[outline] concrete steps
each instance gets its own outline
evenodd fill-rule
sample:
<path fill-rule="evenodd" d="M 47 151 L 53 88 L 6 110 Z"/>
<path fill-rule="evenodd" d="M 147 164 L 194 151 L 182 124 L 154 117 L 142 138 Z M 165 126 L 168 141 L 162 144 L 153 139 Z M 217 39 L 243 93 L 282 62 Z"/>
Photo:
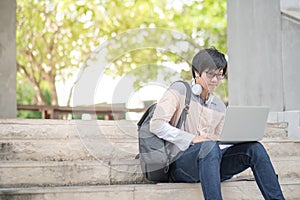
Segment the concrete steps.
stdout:
<path fill-rule="evenodd" d="M 122 160 L 120 161 L 111 161 L 107 162 L 99 161 L 64 161 L 60 162 L 50 161 L 10 161 L 1 163 L 0 168 L 0 187 L 4 188 L 5 187 L 42 186 L 63 186 L 86 185 L 96 185 L 119 184 L 127 184 L 148 183 L 143 177 L 140 168 L 139 160 Z M 299 168 L 300 164 L 300 157 L 272 158 L 273 165 L 280 179 L 300 179 L 300 172 Z M 235 176 L 235 180 L 240 179 L 249 179 L 253 178 L 252 171 L 249 169 Z"/>
<path fill-rule="evenodd" d="M 1 147 L 0 160 L 50 160 L 54 161 L 71 160 L 89 160 L 97 158 L 101 158 L 101 160 L 120 159 L 129 159 L 134 157 L 137 153 L 138 149 L 136 127 L 136 123 L 125 121 L 102 121 L 85 121 L 41 120 L 0 120 L 0 131 L 1 135 L 0 140 Z"/>
<path fill-rule="evenodd" d="M 48 161 L 85 160 L 115 160 L 124 159 L 126 160 L 134 158 L 138 151 L 138 144 L 136 122 L 128 121 L 80 121 L 76 120 L 72 121 L 54 120 L 0 120 L 0 131 L 1 135 L 0 140 L 1 147 L 0 160 L 25 160 Z M 286 139 L 286 124 L 275 123 L 277 124 L 268 125 L 266 129 L 266 138 L 263 142 L 268 151 L 271 156 L 300 156 L 300 140 L 290 140 Z M 285 145 L 279 145 L 279 139 L 281 143 Z"/>
<path fill-rule="evenodd" d="M 126 160 L 134 158 L 138 151 L 138 142 L 137 138 L 127 139 L 121 139 L 119 138 L 115 139 L 97 138 L 91 139 L 71 138 L 62 140 L 60 139 L 33 139 L 29 138 L 24 139 L 6 138 L 0 137 L 0 143 L 1 147 L 0 154 L 0 160 L 23 160 L 46 161 L 55 161 L 78 160 L 109 160 L 113 159 L 115 160 L 124 159 Z M 300 156 L 300 139 L 295 140 L 287 139 L 264 139 L 262 142 L 271 157 L 288 156 Z"/>
<path fill-rule="evenodd" d="M 127 184 L 144 183 L 145 181 L 142 176 L 139 163 L 139 160 L 129 160 L 127 161 L 111 161 L 107 162 L 99 161 L 64 161 L 60 162 L 52 161 L 16 161 L 2 162 L 0 166 L 0 187 L 4 188 L 5 187 L 42 186 L 52 186 L 96 185 L 119 184 Z"/>
<path fill-rule="evenodd" d="M 112 185 L 90 186 L 54 187 L 40 187 L 4 188 L 0 189 L 0 199 L 4 199 L 17 200 L 21 199 L 40 200 L 40 199 L 55 200 L 75 199 L 80 200 L 133 200 L 151 200 L 155 199 L 172 200 L 182 199 L 187 200 L 196 200 L 203 199 L 200 184 L 176 183 L 167 183 L 165 184 L 144 184 Z M 243 181 L 239 182 L 226 182 L 222 183 L 222 193 L 225 200 L 254 200 L 252 199 L 263 200 L 259 190 L 254 181 Z M 300 195 L 300 179 L 292 180 L 281 180 L 280 183 L 286 198 L 290 200 L 295 199 L 299 199 Z"/>
<path fill-rule="evenodd" d="M 86 121 L 76 120 L 72 121 L 54 120 L 0 120 L 0 189 L 0 200 L 9 198 L 16 199 L 96 199 L 120 199 L 120 195 L 126 199 L 151 199 L 155 198 L 164 199 L 196 199 L 202 198 L 201 191 L 199 184 L 151 184 L 142 177 L 139 160 L 133 159 L 138 152 L 138 144 L 136 122 L 130 121 Z M 300 140 L 287 139 L 287 123 L 275 123 L 266 125 L 265 137 L 262 142 L 268 151 L 288 199 L 296 199 L 300 186 L 300 172 L 297 168 L 300 163 Z M 250 170 L 246 171 L 234 177 L 235 181 L 222 183 L 222 187 L 225 199 L 260 199 L 261 195 L 254 181 L 237 181 L 243 179 L 251 179 L 253 176 Z M 194 194 L 189 196 L 186 194 Z"/>
<path fill-rule="evenodd" d="M 286 179 L 290 178 L 295 179 L 300 179 L 300 172 L 299 168 L 300 164 L 300 157 L 296 156 L 292 156 L 290 157 L 276 157 L 271 158 L 272 162 L 273 165 L 275 170 L 278 175 L 279 178 Z M 253 175 L 251 169 L 248 169 L 243 172 L 235 176 L 235 178 L 240 179 L 246 178 L 253 177 Z"/>

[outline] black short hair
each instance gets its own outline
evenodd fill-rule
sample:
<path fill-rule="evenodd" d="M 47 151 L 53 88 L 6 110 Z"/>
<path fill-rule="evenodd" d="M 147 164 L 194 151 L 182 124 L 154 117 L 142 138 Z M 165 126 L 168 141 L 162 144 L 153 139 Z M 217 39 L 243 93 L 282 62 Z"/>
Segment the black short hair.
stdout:
<path fill-rule="evenodd" d="M 222 70 L 223 68 L 223 75 L 225 75 L 227 70 L 227 62 L 223 53 L 219 52 L 217 49 L 213 48 L 209 48 L 207 49 L 203 49 L 198 52 L 194 57 L 192 61 L 192 70 L 193 78 L 195 78 L 195 70 L 201 75 L 203 71 L 207 70 L 205 69 L 214 70 Z"/>

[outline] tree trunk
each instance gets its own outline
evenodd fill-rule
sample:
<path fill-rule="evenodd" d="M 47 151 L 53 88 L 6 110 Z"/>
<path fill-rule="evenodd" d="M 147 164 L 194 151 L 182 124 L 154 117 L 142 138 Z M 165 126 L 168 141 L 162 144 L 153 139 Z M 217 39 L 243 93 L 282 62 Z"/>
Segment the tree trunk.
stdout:
<path fill-rule="evenodd" d="M 55 84 L 55 77 L 51 77 L 51 79 L 49 81 L 50 86 L 51 98 L 51 105 L 58 105 L 58 101 L 57 92 Z"/>
<path fill-rule="evenodd" d="M 46 105 L 47 103 L 46 99 L 42 92 L 42 91 L 37 83 L 30 81 L 34 85 L 34 89 L 36 93 L 36 97 L 37 103 L 36 101 L 37 105 Z"/>

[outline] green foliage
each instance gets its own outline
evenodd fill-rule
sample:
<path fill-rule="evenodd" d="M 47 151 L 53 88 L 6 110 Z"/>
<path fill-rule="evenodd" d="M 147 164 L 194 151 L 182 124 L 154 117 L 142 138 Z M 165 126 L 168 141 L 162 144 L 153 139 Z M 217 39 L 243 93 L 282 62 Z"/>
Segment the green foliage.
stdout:
<path fill-rule="evenodd" d="M 17 94 L 16 96 L 18 105 L 32 105 L 36 104 L 37 100 L 36 97 L 35 92 L 31 83 L 26 79 L 18 73 L 17 74 Z M 20 110 L 19 112 L 18 110 L 17 117 L 20 118 L 29 118 L 40 119 L 41 117 L 41 112 L 36 111 L 32 111 Z M 49 90 L 47 90 L 43 89 L 42 91 L 46 98 L 47 104 L 48 105 L 50 105 L 51 97 Z"/>
<path fill-rule="evenodd" d="M 22 76 L 27 78 L 33 86 L 36 93 L 38 104 L 47 104 L 47 97 L 43 91 L 49 90 L 51 94 L 51 104 L 57 105 L 57 95 L 55 83 L 58 80 L 64 81 L 73 75 L 74 69 L 78 69 L 80 65 L 84 61 L 91 51 L 91 45 L 95 45 L 98 37 L 97 30 L 99 31 L 98 27 L 91 26 L 92 21 L 87 19 L 93 15 L 94 5 L 93 1 L 83 5 L 80 2 L 55 0 L 51 1 L 46 0 L 42 1 L 30 0 L 17 0 L 17 30 L 16 34 L 17 52 L 17 62 L 18 70 Z"/>
<path fill-rule="evenodd" d="M 35 92 L 31 84 L 18 73 L 17 74 L 17 96 L 16 94 L 17 100 L 17 104 L 26 105 L 30 105 L 35 104 Z"/>
<path fill-rule="evenodd" d="M 42 117 L 41 112 L 37 111 L 30 111 L 20 110 L 19 112 L 18 110 L 17 117 L 17 118 L 21 118 L 34 119 L 41 119 Z"/>
<path fill-rule="evenodd" d="M 82 66 L 88 67 L 86 61 L 97 46 L 102 45 L 108 41 L 106 58 L 109 62 L 105 72 L 111 76 L 132 74 L 138 78 L 134 86 L 139 89 L 143 83 L 156 78 L 165 64 L 171 62 L 177 64 L 190 62 L 193 54 L 200 48 L 214 46 L 226 54 L 226 0 L 202 0 L 180 1 L 160 0 L 138 1 L 111 0 L 107 1 L 97 0 L 17 0 L 17 31 L 16 35 L 17 51 L 18 80 L 29 80 L 31 89 L 24 89 L 25 86 L 18 85 L 18 103 L 39 104 L 48 104 L 57 105 L 56 81 L 65 81 L 74 75 L 75 71 Z M 144 29 L 150 35 L 142 37 L 142 41 L 137 40 L 142 33 L 133 36 L 128 30 L 140 30 Z M 180 44 L 184 41 L 188 43 L 187 49 L 178 48 L 178 51 L 174 51 L 170 48 L 171 44 Z M 189 71 L 181 71 L 182 77 L 190 79 Z M 177 38 L 175 31 L 186 37 Z M 167 80 L 173 73 L 165 73 Z M 224 87 L 227 88 L 225 80 Z"/>
<path fill-rule="evenodd" d="M 17 75 L 18 79 L 17 86 L 17 104 L 24 105 L 30 105 L 34 104 L 34 100 L 35 94 L 34 90 L 30 83 L 29 84 L 27 80 L 22 79 L 18 73 Z M 41 112 L 29 111 L 20 110 L 19 112 L 18 110 L 17 117 L 20 118 L 41 118 Z"/>

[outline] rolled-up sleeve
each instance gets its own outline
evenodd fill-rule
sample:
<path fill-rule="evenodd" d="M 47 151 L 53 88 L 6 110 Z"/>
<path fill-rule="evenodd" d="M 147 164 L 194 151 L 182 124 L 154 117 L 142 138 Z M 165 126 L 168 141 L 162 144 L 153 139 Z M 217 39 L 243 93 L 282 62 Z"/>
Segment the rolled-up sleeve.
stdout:
<path fill-rule="evenodd" d="M 174 144 L 182 151 L 186 150 L 190 145 L 192 141 L 195 137 L 195 134 L 190 133 L 177 128 L 173 126 L 169 123 L 176 112 L 181 114 L 181 111 L 177 111 L 180 107 L 180 103 L 182 100 L 182 94 L 172 88 L 167 90 L 161 99 L 157 104 L 156 109 L 152 118 L 150 122 L 150 131 L 157 135 L 158 137 L 168 141 Z M 185 92 L 184 95 L 185 98 Z"/>

